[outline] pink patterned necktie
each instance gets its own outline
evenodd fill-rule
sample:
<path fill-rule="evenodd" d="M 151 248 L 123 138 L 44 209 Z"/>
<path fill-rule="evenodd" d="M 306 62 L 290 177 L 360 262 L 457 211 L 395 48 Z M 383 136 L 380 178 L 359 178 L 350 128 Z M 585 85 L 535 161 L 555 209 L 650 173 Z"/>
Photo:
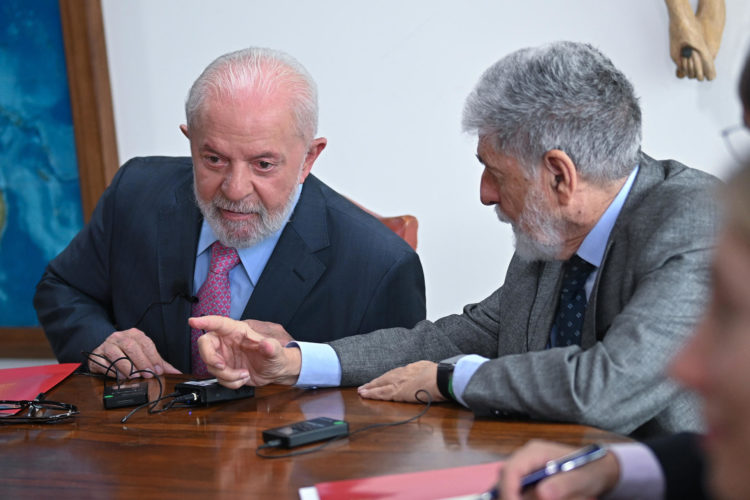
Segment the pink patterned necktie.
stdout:
<path fill-rule="evenodd" d="M 217 241 L 212 245 L 210 266 L 207 278 L 198 292 L 198 302 L 193 305 L 192 312 L 193 317 L 208 315 L 230 316 L 230 289 L 229 272 L 240 262 L 236 249 L 226 247 Z M 205 332 L 201 330 L 191 329 L 192 374 L 202 379 L 208 376 L 205 364 L 200 356 L 197 343 L 198 338 Z"/>

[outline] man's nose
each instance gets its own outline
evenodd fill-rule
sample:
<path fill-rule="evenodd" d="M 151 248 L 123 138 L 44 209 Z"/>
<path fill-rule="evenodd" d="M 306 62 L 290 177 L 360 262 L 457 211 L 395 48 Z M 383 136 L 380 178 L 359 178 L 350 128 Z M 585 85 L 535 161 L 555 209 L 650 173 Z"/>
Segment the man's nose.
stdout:
<path fill-rule="evenodd" d="M 253 193 L 254 189 L 252 172 L 246 166 L 233 164 L 227 171 L 222 186 L 222 192 L 226 198 L 235 201 L 241 200 Z"/>
<path fill-rule="evenodd" d="M 490 175 L 485 168 L 482 174 L 480 182 L 480 200 L 483 205 L 496 205 L 499 201 L 499 197 L 497 191 L 497 187 L 490 177 Z"/>

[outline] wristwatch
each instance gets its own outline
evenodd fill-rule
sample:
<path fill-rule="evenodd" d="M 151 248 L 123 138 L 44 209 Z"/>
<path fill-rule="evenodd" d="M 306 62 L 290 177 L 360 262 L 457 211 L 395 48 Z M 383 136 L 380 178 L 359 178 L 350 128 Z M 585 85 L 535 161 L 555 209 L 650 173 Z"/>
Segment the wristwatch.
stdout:
<path fill-rule="evenodd" d="M 438 364 L 437 371 L 437 386 L 440 393 L 445 399 L 455 401 L 452 389 L 452 379 L 455 366 L 455 363 L 443 361 Z"/>

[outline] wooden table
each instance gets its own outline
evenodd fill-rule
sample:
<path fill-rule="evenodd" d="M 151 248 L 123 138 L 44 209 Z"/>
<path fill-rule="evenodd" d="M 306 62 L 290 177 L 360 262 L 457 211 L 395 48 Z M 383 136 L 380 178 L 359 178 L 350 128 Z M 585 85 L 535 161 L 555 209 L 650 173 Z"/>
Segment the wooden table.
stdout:
<path fill-rule="evenodd" d="M 257 457 L 254 450 L 262 443 L 261 430 L 319 416 L 330 416 L 347 420 L 352 431 L 373 423 L 393 422 L 411 417 L 424 408 L 420 405 L 362 400 L 353 389 L 303 390 L 277 386 L 257 388 L 255 397 L 203 407 L 174 409 L 160 414 L 137 413 L 124 425 L 119 421 L 130 409 L 103 410 L 102 379 L 75 374 L 48 394 L 48 399 L 77 405 L 81 413 L 68 423 L 0 426 L 0 497 L 5 498 L 160 498 L 298 498 L 298 488 L 321 482 L 484 463 L 499 460 L 531 438 L 545 438 L 576 445 L 627 440 L 619 435 L 580 425 L 475 419 L 471 412 L 452 404 L 435 405 L 415 423 L 367 431 L 333 444 L 323 451 L 305 456 L 270 460 Z M 181 377 L 169 377 L 165 382 L 165 392 L 171 392 Z M 159 391 L 151 380 L 152 393 Z"/>

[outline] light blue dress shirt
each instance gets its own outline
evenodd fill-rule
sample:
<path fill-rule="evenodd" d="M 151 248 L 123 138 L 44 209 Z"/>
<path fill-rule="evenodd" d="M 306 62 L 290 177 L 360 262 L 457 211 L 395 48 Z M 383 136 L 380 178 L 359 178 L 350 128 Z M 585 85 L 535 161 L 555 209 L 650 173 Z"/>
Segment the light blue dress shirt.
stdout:
<path fill-rule="evenodd" d="M 585 260 L 596 266 L 596 270 L 590 274 L 585 285 L 587 299 L 591 294 L 611 231 L 619 215 L 639 170 L 636 165 L 623 186 L 597 223 L 584 240 L 576 253 Z M 341 366 L 335 351 L 329 345 L 303 342 L 293 342 L 288 345 L 300 347 L 302 362 L 301 369 L 296 386 L 301 387 L 327 387 L 340 385 L 341 377 Z M 462 405 L 467 406 L 462 396 L 469 381 L 479 367 L 490 359 L 474 354 L 461 357 L 455 365 L 452 384 L 455 397 Z"/>
<path fill-rule="evenodd" d="M 620 475 L 617 483 L 611 491 L 600 498 L 604 500 L 656 500 L 663 499 L 666 487 L 666 483 L 660 463 L 651 449 L 641 443 L 619 443 L 610 445 L 609 449 L 616 457 L 620 467 Z"/>
<path fill-rule="evenodd" d="M 237 250 L 241 262 L 229 272 L 231 305 L 229 317 L 239 320 L 267 263 L 289 219 L 289 215 L 279 230 L 253 246 Z M 198 292 L 208 276 L 211 254 L 210 247 L 217 239 L 209 224 L 204 220 L 201 227 L 196 257 L 193 284 L 193 295 L 198 295 Z M 298 185 L 290 216 L 294 210 L 301 194 L 302 185 Z"/>

